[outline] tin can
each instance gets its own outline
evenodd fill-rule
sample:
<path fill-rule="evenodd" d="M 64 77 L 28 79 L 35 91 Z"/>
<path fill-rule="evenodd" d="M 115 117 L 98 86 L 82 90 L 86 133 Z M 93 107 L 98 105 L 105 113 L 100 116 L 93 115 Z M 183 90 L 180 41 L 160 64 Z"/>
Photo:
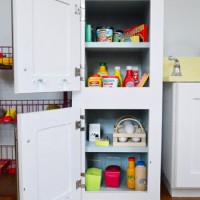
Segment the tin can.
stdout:
<path fill-rule="evenodd" d="M 113 34 L 113 42 L 120 42 L 121 38 L 122 40 L 123 35 L 123 31 L 121 30 L 116 30 Z"/>
<path fill-rule="evenodd" d="M 102 80 L 100 76 L 101 75 L 96 74 L 92 74 L 88 79 L 88 87 L 102 87 Z"/>
<path fill-rule="evenodd" d="M 118 87 L 118 76 L 104 76 L 102 77 L 103 81 L 103 87 L 113 88 L 114 87 Z"/>
<path fill-rule="evenodd" d="M 97 41 L 100 42 L 112 42 L 113 32 L 113 28 L 108 26 L 106 27 L 107 26 L 103 26 L 101 27 L 97 27 L 96 31 L 97 37 Z"/>

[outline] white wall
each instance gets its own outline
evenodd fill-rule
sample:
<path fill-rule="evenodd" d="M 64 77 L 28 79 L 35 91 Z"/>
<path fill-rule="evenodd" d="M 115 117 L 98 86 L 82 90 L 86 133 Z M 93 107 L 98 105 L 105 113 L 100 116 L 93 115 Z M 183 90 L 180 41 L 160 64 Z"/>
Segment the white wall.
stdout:
<path fill-rule="evenodd" d="M 188 56 L 200 56 L 200 0 L 165 0 L 164 5 L 165 5 L 164 12 L 164 56 L 172 55 L 176 57 L 183 56 L 181 57 Z"/>
<path fill-rule="evenodd" d="M 11 0 L 0 0 L 0 32 L 0 46 L 12 46 L 12 22 L 11 17 L 12 19 L 11 10 Z"/>

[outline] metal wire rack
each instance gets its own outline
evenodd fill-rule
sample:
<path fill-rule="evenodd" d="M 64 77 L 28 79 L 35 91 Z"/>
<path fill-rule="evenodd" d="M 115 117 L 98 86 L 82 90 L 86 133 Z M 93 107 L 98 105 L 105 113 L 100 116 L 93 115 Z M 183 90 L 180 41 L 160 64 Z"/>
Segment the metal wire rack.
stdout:
<path fill-rule="evenodd" d="M 8 70 L 12 69 L 13 61 L 12 56 L 13 58 L 13 51 L 12 46 L 0 46 L 0 69 L 8 69 Z"/>

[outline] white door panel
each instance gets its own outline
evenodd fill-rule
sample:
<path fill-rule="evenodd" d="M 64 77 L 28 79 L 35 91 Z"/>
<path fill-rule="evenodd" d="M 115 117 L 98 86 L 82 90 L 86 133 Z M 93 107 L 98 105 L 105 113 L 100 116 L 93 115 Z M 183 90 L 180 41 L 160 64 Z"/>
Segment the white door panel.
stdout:
<path fill-rule="evenodd" d="M 75 14 L 76 5 L 80 5 L 79 0 L 31 0 L 15 0 L 13 3 L 14 18 L 13 16 L 14 26 L 14 59 L 15 81 L 15 92 L 20 93 L 62 91 L 68 91 L 79 90 L 80 86 L 80 77 L 75 77 L 75 68 L 80 68 L 80 14 Z"/>
<path fill-rule="evenodd" d="M 176 177 L 175 181 L 176 187 L 185 187 L 200 188 L 200 155 L 199 157 L 200 147 L 199 143 L 200 139 L 200 125 L 199 121 L 200 117 L 200 89 L 199 84 L 192 84 L 186 83 L 184 84 L 178 84 L 177 97 L 178 97 L 177 106 L 177 143 L 176 141 L 177 148 L 176 163 L 177 163 L 175 171 L 176 171 Z"/>
<path fill-rule="evenodd" d="M 76 129 L 75 122 L 80 119 L 80 110 L 68 108 L 66 109 L 61 109 L 42 112 L 23 114 L 18 115 L 18 139 L 19 161 L 19 172 L 20 200 L 62 200 L 67 199 L 76 200 L 80 199 L 80 189 L 76 191 L 76 181 L 80 179 L 81 164 L 80 161 L 80 129 Z"/>

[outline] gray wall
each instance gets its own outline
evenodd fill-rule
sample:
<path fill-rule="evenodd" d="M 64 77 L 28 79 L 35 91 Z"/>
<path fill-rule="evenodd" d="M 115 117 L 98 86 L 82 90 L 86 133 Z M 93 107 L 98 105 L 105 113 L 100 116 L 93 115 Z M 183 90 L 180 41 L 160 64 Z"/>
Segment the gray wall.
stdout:
<path fill-rule="evenodd" d="M 172 55 L 176 57 L 180 56 L 184 57 L 191 56 L 191 57 L 196 56 L 200 56 L 200 0 L 165 0 L 164 3 L 165 6 L 164 11 L 164 56 Z"/>

